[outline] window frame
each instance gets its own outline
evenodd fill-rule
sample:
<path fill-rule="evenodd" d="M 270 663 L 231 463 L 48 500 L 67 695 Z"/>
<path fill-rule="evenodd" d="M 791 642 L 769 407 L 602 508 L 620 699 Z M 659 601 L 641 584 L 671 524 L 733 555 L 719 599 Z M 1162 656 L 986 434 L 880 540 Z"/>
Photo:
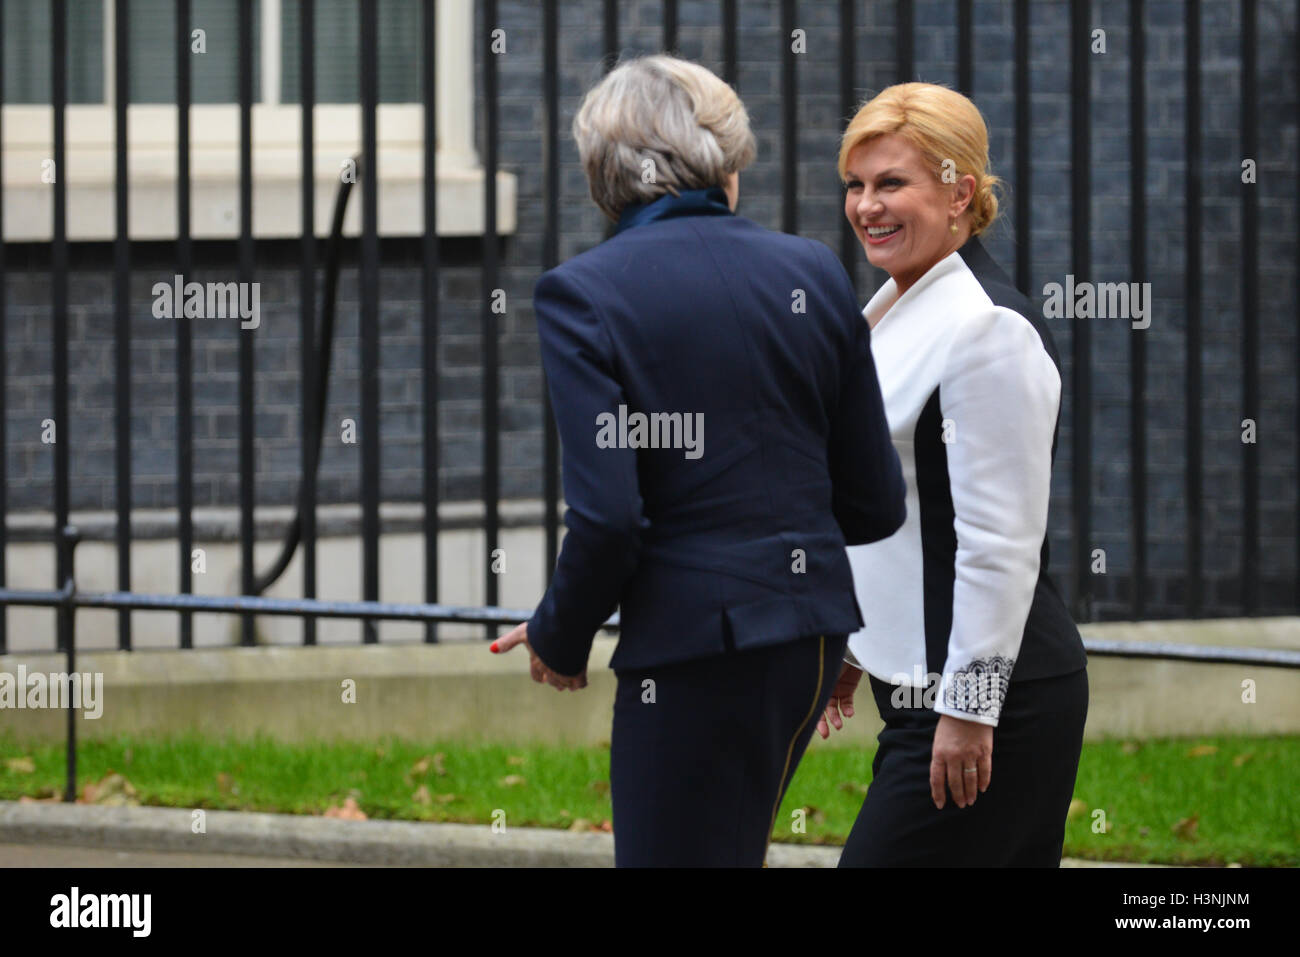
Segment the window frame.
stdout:
<path fill-rule="evenodd" d="M 470 237 L 484 232 L 484 172 L 473 144 L 473 0 L 437 0 L 437 234 Z M 281 0 L 261 0 L 261 99 L 252 105 L 253 235 L 257 238 L 293 238 L 301 235 L 301 106 L 279 102 Z M 68 105 L 65 109 L 66 171 L 67 209 L 67 238 L 71 241 L 103 241 L 115 238 L 113 1 L 105 0 L 105 103 Z M 165 240 L 177 237 L 177 106 L 165 104 L 128 104 L 128 229 L 132 240 Z M 196 239 L 233 238 L 239 235 L 239 104 L 191 104 L 190 124 L 191 236 Z M 47 104 L 5 104 L 4 110 L 4 182 L 3 237 L 6 242 L 52 240 L 52 194 L 41 176 L 53 149 L 53 109 Z M 386 236 L 423 235 L 423 104 L 382 102 L 377 108 L 379 234 Z M 315 233 L 326 236 L 343 166 L 361 148 L 360 104 L 318 104 L 314 106 Z M 514 233 L 517 179 L 513 174 L 497 171 L 497 232 Z M 359 235 L 362 203 L 353 200 L 344 221 L 344 235 Z"/>

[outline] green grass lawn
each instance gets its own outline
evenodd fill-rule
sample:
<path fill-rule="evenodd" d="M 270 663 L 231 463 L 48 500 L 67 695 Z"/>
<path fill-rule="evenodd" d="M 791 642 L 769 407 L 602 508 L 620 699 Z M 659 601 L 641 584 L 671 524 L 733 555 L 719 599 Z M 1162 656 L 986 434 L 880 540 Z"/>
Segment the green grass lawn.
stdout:
<path fill-rule="evenodd" d="M 495 810 L 504 809 L 509 826 L 598 827 L 610 818 L 607 748 L 480 745 L 392 740 L 375 745 L 347 743 L 282 744 L 266 739 L 216 741 L 192 735 L 85 741 L 79 747 L 79 781 L 83 786 L 115 772 L 127 778 L 140 804 L 318 814 L 352 799 L 369 818 L 489 823 Z M 1084 748 L 1065 845 L 1066 856 L 1143 862 L 1300 866 L 1300 737 L 1239 737 L 1088 743 Z M 815 748 L 802 761 L 778 816 L 774 840 L 840 844 L 850 830 L 871 776 L 872 750 Z M 0 799 L 62 795 L 64 764 L 61 745 L 27 746 L 0 734 Z M 794 812 L 802 807 L 807 833 L 793 833 Z"/>

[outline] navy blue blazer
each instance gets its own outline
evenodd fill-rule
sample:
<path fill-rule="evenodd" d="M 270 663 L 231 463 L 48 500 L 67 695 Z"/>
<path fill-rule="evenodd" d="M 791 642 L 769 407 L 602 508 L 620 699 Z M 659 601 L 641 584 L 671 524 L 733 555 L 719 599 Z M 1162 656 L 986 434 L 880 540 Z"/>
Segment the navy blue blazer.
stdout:
<path fill-rule="evenodd" d="M 619 607 L 622 633 L 610 666 L 617 670 L 673 663 L 820 634 L 846 634 L 863 627 L 845 547 L 889 537 L 904 522 L 905 487 L 886 421 L 866 324 L 848 275 L 825 244 L 766 229 L 730 211 L 721 188 L 672 195 L 625 211 L 615 236 L 542 275 L 533 292 L 541 353 L 562 446 L 567 529 L 551 583 L 528 625 L 528 640 L 545 664 L 560 674 L 575 675 L 585 669 L 595 631 Z"/>

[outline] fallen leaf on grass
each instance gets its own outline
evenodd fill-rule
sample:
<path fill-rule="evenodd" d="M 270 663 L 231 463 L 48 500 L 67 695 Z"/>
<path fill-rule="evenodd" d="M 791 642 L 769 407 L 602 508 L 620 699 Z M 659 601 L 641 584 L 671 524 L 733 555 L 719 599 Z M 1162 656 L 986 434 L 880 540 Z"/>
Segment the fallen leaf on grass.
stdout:
<path fill-rule="evenodd" d="M 606 780 L 595 780 L 588 785 L 589 789 L 599 794 L 606 794 L 609 790 L 609 782 Z"/>
<path fill-rule="evenodd" d="M 525 759 L 523 756 L 511 755 L 506 758 L 507 764 L 513 766 L 520 766 L 525 763 Z"/>
<path fill-rule="evenodd" d="M 512 787 L 526 784 L 526 780 L 522 775 L 513 774 L 504 777 L 499 780 L 499 785 L 506 787 Z"/>
<path fill-rule="evenodd" d="M 1240 767 L 1254 758 L 1254 752 L 1245 752 L 1235 756 L 1232 763 L 1236 767 Z"/>
<path fill-rule="evenodd" d="M 1207 756 L 1215 754 L 1218 750 L 1217 746 L 1207 744 L 1193 747 L 1186 752 L 1186 756 L 1194 758 Z"/>
<path fill-rule="evenodd" d="M 414 783 L 414 779 L 425 776 L 432 770 L 437 776 L 445 776 L 446 772 L 444 765 L 445 755 L 440 752 L 432 755 L 427 755 L 418 760 L 409 770 L 406 775 L 407 783 Z"/>
<path fill-rule="evenodd" d="M 1067 819 L 1075 819 L 1087 813 L 1088 809 L 1088 805 L 1086 801 L 1080 798 L 1074 798 L 1070 803 L 1067 813 Z"/>
<path fill-rule="evenodd" d="M 1175 836 L 1183 840 L 1194 840 L 1196 837 L 1199 821 L 1198 815 L 1194 814 L 1189 817 L 1181 820 L 1174 824 L 1171 829 Z"/>
<path fill-rule="evenodd" d="M 417 791 L 412 795 L 412 800 L 416 803 L 428 806 L 435 802 L 441 804 L 449 804 L 456 800 L 456 795 L 451 793 L 445 794 L 432 794 L 425 785 L 421 785 Z"/>
<path fill-rule="evenodd" d="M 18 798 L 18 803 L 22 804 L 37 803 L 57 803 L 61 800 L 57 796 L 41 797 L 35 797 L 23 795 Z"/>
<path fill-rule="evenodd" d="M 104 806 L 140 806 L 136 790 L 123 776 L 110 770 L 100 782 L 88 782 L 83 788 L 81 797 L 78 803 L 94 804 Z"/>
<path fill-rule="evenodd" d="M 802 810 L 805 812 L 806 817 L 816 823 L 823 823 L 825 820 L 825 813 L 820 809 L 810 805 L 805 805 Z"/>
<path fill-rule="evenodd" d="M 856 782 L 844 782 L 839 785 L 840 790 L 849 793 L 861 795 L 865 795 L 868 789 L 868 785 Z"/>
<path fill-rule="evenodd" d="M 1135 754 L 1141 750 L 1141 746 L 1139 743 L 1126 741 L 1121 746 L 1121 752 L 1128 755 Z"/>
<path fill-rule="evenodd" d="M 224 772 L 217 773 L 217 787 L 219 792 L 224 795 L 238 796 L 239 792 L 239 787 L 234 781 L 232 777 Z"/>
<path fill-rule="evenodd" d="M 574 820 L 567 829 L 571 832 L 600 833 L 612 833 L 612 822 L 607 819 L 600 822 L 596 823 L 587 819 L 580 818 Z"/>
<path fill-rule="evenodd" d="M 322 816 L 329 818 L 364 821 L 368 819 L 366 814 L 362 811 L 354 798 L 349 796 L 345 800 L 342 806 L 331 806 L 324 811 Z"/>
<path fill-rule="evenodd" d="M 13 758 L 5 760 L 5 765 L 7 770 L 12 773 L 34 773 L 35 769 L 34 759 L 29 756 L 23 757 Z"/>

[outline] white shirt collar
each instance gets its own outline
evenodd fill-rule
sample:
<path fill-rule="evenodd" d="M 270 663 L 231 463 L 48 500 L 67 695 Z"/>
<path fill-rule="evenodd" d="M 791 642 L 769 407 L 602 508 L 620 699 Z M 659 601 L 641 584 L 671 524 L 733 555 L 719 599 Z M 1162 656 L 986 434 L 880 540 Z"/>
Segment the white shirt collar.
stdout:
<path fill-rule="evenodd" d="M 959 249 L 940 260 L 925 273 L 890 307 L 886 316 L 896 313 L 899 307 L 908 304 L 937 280 L 959 268 L 963 265 Z M 872 297 L 862 311 L 864 318 L 868 318 L 878 311 L 883 311 L 888 303 L 897 296 L 897 283 L 891 276 Z"/>

